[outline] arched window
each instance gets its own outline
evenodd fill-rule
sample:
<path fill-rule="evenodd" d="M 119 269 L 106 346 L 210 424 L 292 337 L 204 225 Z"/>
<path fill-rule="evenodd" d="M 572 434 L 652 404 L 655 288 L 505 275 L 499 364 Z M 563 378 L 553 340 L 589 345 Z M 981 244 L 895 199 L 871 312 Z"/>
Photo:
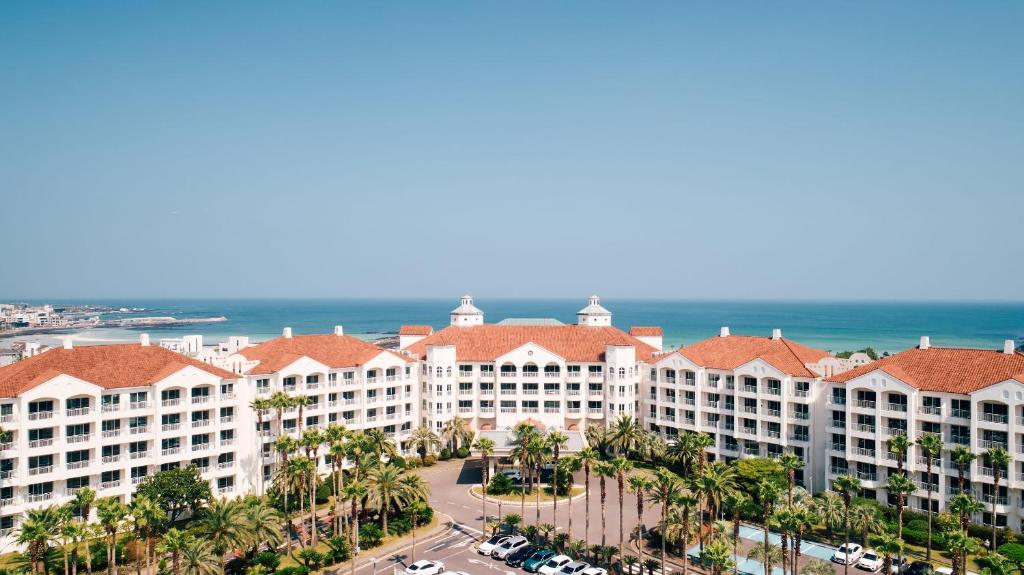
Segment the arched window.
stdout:
<path fill-rule="evenodd" d="M 619 378 L 625 378 L 625 374 L 626 372 L 625 368 L 620 367 L 618 370 Z"/>
<path fill-rule="evenodd" d="M 443 373 L 442 367 L 438 366 L 436 369 L 436 375 L 437 377 L 441 377 Z"/>

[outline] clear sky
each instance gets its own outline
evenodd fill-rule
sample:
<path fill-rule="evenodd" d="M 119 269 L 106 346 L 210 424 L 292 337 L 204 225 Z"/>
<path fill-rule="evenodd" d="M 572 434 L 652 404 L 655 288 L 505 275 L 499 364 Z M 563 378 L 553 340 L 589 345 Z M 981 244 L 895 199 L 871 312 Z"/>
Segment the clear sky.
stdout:
<path fill-rule="evenodd" d="M 5 2 L 0 9 L 0 192 L 4 262 L 0 268 L 0 297 L 211 296 L 570 296 L 721 298 L 1022 299 L 1024 288 L 1024 2 L 916 2 L 247 2 Z"/>

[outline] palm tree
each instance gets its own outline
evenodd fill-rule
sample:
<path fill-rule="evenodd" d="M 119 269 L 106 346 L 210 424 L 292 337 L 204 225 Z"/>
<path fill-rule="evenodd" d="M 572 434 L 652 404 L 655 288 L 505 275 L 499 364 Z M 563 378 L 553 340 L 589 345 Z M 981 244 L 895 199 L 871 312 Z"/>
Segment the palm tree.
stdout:
<path fill-rule="evenodd" d="M 668 526 L 678 521 L 678 533 L 681 544 L 683 567 L 682 575 L 686 575 L 688 570 L 688 554 L 689 536 L 691 532 L 691 527 L 690 522 L 699 504 L 696 498 L 687 493 L 681 493 L 675 498 L 673 507 L 667 519 L 667 524 L 661 527 L 661 532 L 664 537 L 670 537 L 669 533 Z M 674 522 L 672 510 L 676 512 Z"/>
<path fill-rule="evenodd" d="M 835 575 L 835 572 L 831 562 L 820 559 L 811 559 L 801 572 L 801 575 Z"/>
<path fill-rule="evenodd" d="M 157 547 L 157 552 L 163 555 L 171 555 L 172 574 L 176 575 L 180 575 L 180 557 L 189 545 L 192 538 L 189 534 L 176 528 L 171 528 L 164 534 L 161 542 Z"/>
<path fill-rule="evenodd" d="M 787 481 L 787 505 L 793 506 L 793 491 L 795 480 L 795 471 L 804 468 L 804 462 L 803 458 L 793 453 L 786 453 L 779 457 L 779 461 L 786 473 Z"/>
<path fill-rule="evenodd" d="M 422 464 L 425 464 L 425 457 L 435 449 L 441 447 L 441 439 L 428 426 L 421 426 L 412 431 L 408 439 L 409 446 L 416 450 L 420 457 Z"/>
<path fill-rule="evenodd" d="M 318 534 L 316 519 L 316 494 L 319 481 L 318 464 L 319 456 L 318 452 L 324 441 L 324 435 L 316 429 L 308 429 L 303 433 L 301 442 L 306 452 L 306 457 L 310 462 L 304 466 L 308 483 L 308 490 L 311 515 L 311 544 L 314 548 L 317 544 Z"/>
<path fill-rule="evenodd" d="M 218 575 L 222 574 L 221 557 L 214 551 L 214 545 L 207 541 L 195 538 L 190 536 L 180 554 L 183 570 L 181 575 Z"/>
<path fill-rule="evenodd" d="M 359 505 L 368 494 L 368 489 L 365 483 L 359 479 L 355 479 L 345 485 L 342 495 L 346 501 L 351 501 L 351 508 L 352 522 L 350 532 L 353 545 L 353 555 L 359 553 Z M 355 562 L 353 559 L 353 566 Z"/>
<path fill-rule="evenodd" d="M 289 503 L 289 492 L 291 491 L 288 480 L 288 458 L 290 454 L 295 451 L 297 443 L 294 439 L 288 436 L 280 435 L 275 442 L 275 448 L 280 456 L 280 463 L 276 474 L 283 498 L 284 509 L 285 531 L 284 535 L 287 552 L 291 553 L 291 523 Z M 282 393 L 285 399 L 289 397 Z M 277 402 L 274 406 L 281 405 Z M 270 399 L 273 401 L 274 397 Z"/>
<path fill-rule="evenodd" d="M 374 453 L 380 458 L 394 459 L 400 456 L 397 446 L 394 441 L 384 432 L 378 428 L 373 428 L 363 432 L 363 437 L 369 450 Z M 434 447 L 441 447 L 439 438 L 434 445 Z M 435 439 L 438 436 L 434 435 Z"/>
<path fill-rule="evenodd" d="M 746 558 L 761 562 L 765 567 L 765 572 L 770 573 L 774 567 L 783 561 L 783 551 L 779 546 L 768 543 L 759 543 L 755 544 Z"/>
<path fill-rule="evenodd" d="M 347 449 L 343 441 L 331 442 L 328 452 L 331 458 L 331 462 L 333 470 L 332 479 L 332 494 L 334 498 L 333 505 L 334 525 L 333 525 L 335 536 L 340 536 L 342 531 L 341 495 L 344 485 L 344 471 L 343 466 Z"/>
<path fill-rule="evenodd" d="M 600 461 L 600 455 L 597 450 L 591 447 L 585 447 L 577 454 L 576 458 L 581 465 L 584 472 L 585 484 L 585 532 L 584 539 L 589 541 L 590 505 L 590 476 L 593 466 Z"/>
<path fill-rule="evenodd" d="M 245 527 L 248 532 L 247 543 L 249 550 L 246 554 L 251 557 L 258 553 L 261 546 L 266 545 L 269 549 L 276 550 L 283 541 L 280 526 L 282 520 L 281 515 L 265 498 L 253 497 L 248 497 L 243 500 L 242 509 Z"/>
<path fill-rule="evenodd" d="M 280 437 L 283 433 L 283 414 L 284 410 L 292 407 L 292 397 L 283 391 L 277 391 L 272 394 L 268 401 L 270 405 L 275 411 L 277 423 L 277 436 Z"/>
<path fill-rule="evenodd" d="M 852 513 L 852 525 L 855 530 L 860 530 L 862 534 L 862 546 L 866 548 L 869 534 L 881 532 L 884 526 L 877 507 L 869 504 L 861 504 L 853 506 Z"/>
<path fill-rule="evenodd" d="M 264 418 L 268 410 L 274 408 L 274 403 L 268 398 L 255 398 L 250 403 L 250 407 L 256 414 L 258 424 L 257 429 L 258 442 L 261 449 L 263 445 L 264 423 Z M 261 472 L 260 477 L 261 495 L 265 488 L 263 485 L 263 478 Z"/>
<path fill-rule="evenodd" d="M 873 544 L 875 551 L 879 553 L 883 558 L 883 568 L 882 573 L 888 574 L 892 572 L 892 563 L 893 557 L 902 557 L 905 548 L 901 538 L 888 532 L 884 532 L 873 539 Z"/>
<path fill-rule="evenodd" d="M 483 437 L 478 437 L 472 447 L 479 452 L 482 460 L 481 479 L 481 486 L 482 496 L 481 500 L 482 506 L 482 535 L 483 539 L 487 539 L 487 531 L 486 527 L 487 519 L 486 505 L 487 501 L 487 486 L 489 479 L 489 458 L 495 448 L 495 442 L 489 438 Z"/>
<path fill-rule="evenodd" d="M 736 565 L 733 554 L 726 543 L 720 541 L 716 541 L 711 543 L 705 548 L 701 554 L 702 561 L 710 565 L 711 569 L 712 575 L 722 575 L 725 571 L 732 570 Z M 664 575 L 664 563 L 662 563 L 662 572 Z"/>
<path fill-rule="evenodd" d="M 297 433 L 301 436 L 303 432 L 304 416 L 304 408 L 311 404 L 311 397 L 304 395 L 296 395 L 291 398 L 290 406 L 298 408 L 296 423 L 297 425 Z"/>
<path fill-rule="evenodd" d="M 966 560 L 969 554 L 976 553 L 981 547 L 978 540 L 959 530 L 954 530 L 946 534 L 945 541 L 945 545 L 952 558 L 953 575 L 960 575 L 964 572 L 963 568 L 966 564 Z M 992 554 L 989 556 L 997 556 L 997 554 Z"/>
<path fill-rule="evenodd" d="M 718 515 L 724 500 L 737 489 L 735 468 L 720 462 L 704 465 L 697 479 L 701 494 L 706 504 L 710 520 L 714 520 Z"/>
<path fill-rule="evenodd" d="M 639 421 L 633 417 L 628 415 L 621 415 L 609 426 L 611 438 L 611 446 L 615 448 L 619 454 L 629 455 L 634 453 L 642 442 L 644 434 L 643 428 Z"/>
<path fill-rule="evenodd" d="M 890 438 L 887 443 L 889 452 L 896 455 L 897 467 L 897 473 L 903 474 L 906 457 L 906 455 L 909 450 L 911 443 L 907 435 L 901 433 Z"/>
<path fill-rule="evenodd" d="M 242 506 L 237 502 L 223 498 L 212 500 L 201 514 L 196 530 L 202 541 L 210 543 L 213 551 L 217 557 L 222 557 L 230 551 L 240 549 L 246 545 L 249 531 Z"/>
<path fill-rule="evenodd" d="M 889 476 L 887 480 L 886 489 L 888 493 L 896 498 L 897 520 L 897 537 L 902 538 L 902 527 L 903 513 L 905 508 L 906 498 L 916 491 L 916 486 L 914 482 L 901 473 L 897 473 Z"/>
<path fill-rule="evenodd" d="M 75 494 L 71 502 L 72 506 L 85 523 L 90 520 L 91 510 L 96 500 L 96 492 L 91 488 L 86 486 L 79 489 Z"/>
<path fill-rule="evenodd" d="M 299 455 L 290 459 L 286 468 L 285 480 L 288 490 L 296 490 L 299 492 L 300 512 L 299 523 L 300 521 L 300 529 L 304 529 L 302 526 L 302 517 L 305 513 L 305 507 L 306 495 L 312 490 L 315 497 L 315 488 L 311 489 L 312 481 L 311 476 L 314 476 L 316 472 L 315 467 L 311 459 L 305 456 Z M 305 539 L 300 537 L 300 545 L 305 546 Z M 313 526 L 315 528 L 315 522 Z"/>
<path fill-rule="evenodd" d="M 128 513 L 127 507 L 118 499 L 114 497 L 109 497 L 99 500 L 97 507 L 97 511 L 99 522 L 103 527 L 108 539 L 107 552 L 107 571 L 108 575 L 112 575 L 116 570 L 116 554 L 117 532 Z"/>
<path fill-rule="evenodd" d="M 624 457 L 619 456 L 610 462 L 611 469 L 616 479 L 617 483 L 619 526 L 619 537 L 618 552 L 620 559 L 624 555 L 623 551 L 624 535 L 624 499 L 626 480 L 626 475 L 633 469 L 633 464 Z"/>
<path fill-rule="evenodd" d="M 698 446 L 694 440 L 696 434 L 687 432 L 679 436 L 673 444 L 666 449 L 666 458 L 682 466 L 684 475 L 689 475 L 699 464 L 700 455 Z"/>
<path fill-rule="evenodd" d="M 977 456 L 973 453 L 969 447 L 962 445 L 956 445 L 950 450 L 951 460 L 957 465 L 958 475 L 958 485 L 961 492 L 965 491 L 965 477 L 967 468 L 973 463 Z"/>
<path fill-rule="evenodd" d="M 368 478 L 370 483 L 369 491 L 381 515 L 383 533 L 389 536 L 388 523 L 388 515 L 391 507 L 402 502 L 404 498 L 402 479 L 406 471 L 392 463 L 379 465 L 371 471 Z"/>
<path fill-rule="evenodd" d="M 835 480 L 833 485 L 836 490 L 842 495 L 844 507 L 844 545 L 850 544 L 850 517 L 852 502 L 852 497 L 854 493 L 859 492 L 860 488 L 860 481 L 855 477 L 848 475 L 841 475 Z M 848 562 L 844 562 L 844 575 L 848 575 L 849 566 Z"/>
<path fill-rule="evenodd" d="M 817 500 L 814 507 L 826 527 L 828 539 L 832 539 L 834 530 L 836 526 L 842 525 L 844 515 L 843 499 L 839 494 L 833 491 L 827 491 Z"/>
<path fill-rule="evenodd" d="M 948 503 L 947 508 L 949 512 L 958 514 L 960 521 L 959 525 L 962 532 L 967 534 L 971 516 L 984 511 L 984 505 L 973 497 L 970 493 L 961 492 L 951 498 Z M 962 560 L 963 564 L 961 568 L 961 572 L 966 572 L 966 556 Z"/>
<path fill-rule="evenodd" d="M 550 456 L 550 447 L 545 437 L 538 434 L 530 440 L 528 444 L 528 450 L 530 454 L 531 462 L 531 470 L 534 474 L 535 480 L 531 486 L 536 485 L 535 498 L 536 498 L 535 517 L 535 526 L 540 524 L 540 496 L 542 490 L 540 484 L 543 465 L 547 462 Z"/>
<path fill-rule="evenodd" d="M 467 421 L 458 415 L 455 415 L 445 423 L 442 428 L 442 436 L 453 453 L 458 449 L 460 440 L 465 439 L 468 434 L 468 425 Z"/>
<path fill-rule="evenodd" d="M 942 440 L 937 434 L 931 433 L 925 433 L 918 439 L 917 444 L 922 454 L 926 459 L 927 487 L 928 517 L 928 535 L 927 542 L 926 561 L 931 561 L 933 523 L 933 505 L 932 494 L 934 485 L 932 472 L 933 460 L 941 455 L 943 444 Z"/>
<path fill-rule="evenodd" d="M 655 488 L 652 494 L 652 499 L 661 505 L 661 526 L 667 525 L 668 508 L 678 496 L 682 487 L 682 482 L 679 477 L 664 467 L 659 467 L 655 472 L 655 479 L 654 477 Z M 661 537 L 661 572 L 665 574 L 666 541 L 666 537 L 662 526 Z"/>
<path fill-rule="evenodd" d="M 740 530 L 742 519 L 747 513 L 752 503 L 750 497 L 740 490 L 737 490 L 727 496 L 724 502 L 732 514 L 732 531 L 733 555 L 738 555 L 738 545 L 740 537 Z"/>
<path fill-rule="evenodd" d="M 567 445 L 569 439 L 567 435 L 557 430 L 553 430 L 548 435 L 546 439 L 548 446 L 552 453 L 553 471 L 552 487 L 553 507 L 553 512 L 552 514 L 553 522 L 557 523 L 558 518 L 557 514 L 558 496 L 557 490 L 559 484 L 558 480 L 560 456 L 560 450 Z M 572 482 L 570 477 L 568 496 L 571 500 L 572 494 Z"/>
<path fill-rule="evenodd" d="M 152 572 L 151 543 L 155 532 L 166 519 L 166 514 L 161 506 L 144 495 L 136 495 L 131 502 L 130 512 L 139 536 L 145 543 L 145 559 L 147 572 Z"/>
<path fill-rule="evenodd" d="M 780 496 L 780 488 L 774 483 L 767 479 L 763 479 L 757 484 L 756 491 L 757 498 L 760 506 L 762 514 L 764 538 L 762 551 L 767 555 L 770 550 L 769 533 L 769 527 L 772 510 L 775 500 Z M 771 569 L 767 561 L 761 561 L 764 565 L 765 575 L 770 575 Z"/>
<path fill-rule="evenodd" d="M 411 516 L 411 533 L 412 537 L 411 556 L 411 561 L 415 563 L 416 543 L 416 538 L 417 518 L 426 512 L 426 504 L 421 500 L 417 500 L 410 503 L 407 508 Z"/>
<path fill-rule="evenodd" d="M 981 575 L 1011 575 L 1015 572 L 1019 572 L 1019 564 L 1013 562 L 997 553 L 986 557 L 987 566 L 981 570 Z"/>
<path fill-rule="evenodd" d="M 653 488 L 653 482 L 644 475 L 640 474 L 633 474 L 628 480 L 630 490 L 636 498 L 637 504 L 637 521 L 639 540 L 639 551 L 642 557 L 645 537 L 645 525 L 643 524 L 644 502 L 645 495 Z M 570 519 L 571 517 L 571 508 L 570 510 Z"/>
<path fill-rule="evenodd" d="M 30 560 L 33 574 L 46 575 L 46 567 L 45 560 L 50 547 L 50 543 L 58 537 L 59 513 L 58 508 L 52 506 L 38 509 L 30 509 L 25 512 L 25 517 L 19 528 L 17 538 L 18 543 L 26 546 L 28 556 Z"/>
<path fill-rule="evenodd" d="M 517 533 L 517 526 L 522 523 L 522 517 L 517 514 L 511 513 L 506 515 L 503 521 L 508 528 L 510 533 Z"/>
<path fill-rule="evenodd" d="M 990 552 L 993 554 L 998 546 L 997 541 L 998 534 L 997 527 L 997 522 L 996 505 L 999 499 L 999 484 L 1003 470 L 1007 467 L 1010 461 L 1010 457 L 1006 449 L 998 446 L 987 451 L 985 455 L 986 460 L 991 466 L 993 473 L 993 487 L 991 515 L 992 521 L 992 532 Z"/>
<path fill-rule="evenodd" d="M 567 500 L 568 510 L 568 519 L 567 532 L 572 538 L 572 504 L 573 498 L 572 489 L 574 484 L 573 480 L 574 474 L 582 469 L 582 463 L 579 457 L 572 456 L 562 459 L 559 464 L 562 468 L 561 472 L 570 478 L 569 485 L 570 487 Z"/>
<path fill-rule="evenodd" d="M 600 503 L 601 527 L 601 543 L 602 547 L 606 546 L 606 479 L 615 477 L 616 471 L 612 464 L 607 462 L 599 462 L 595 467 L 595 473 L 599 479 Z"/>

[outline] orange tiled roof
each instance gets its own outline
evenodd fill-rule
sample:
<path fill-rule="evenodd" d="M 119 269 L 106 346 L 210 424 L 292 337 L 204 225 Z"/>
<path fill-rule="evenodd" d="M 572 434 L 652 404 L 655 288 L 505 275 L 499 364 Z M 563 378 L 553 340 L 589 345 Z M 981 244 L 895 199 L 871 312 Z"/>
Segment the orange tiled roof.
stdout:
<path fill-rule="evenodd" d="M 662 328 L 653 326 L 632 326 L 629 331 L 629 335 L 636 336 L 662 336 L 663 332 Z"/>
<path fill-rule="evenodd" d="M 238 353 L 247 359 L 258 361 L 257 365 L 245 373 L 252 374 L 264 374 L 275 373 L 302 357 L 308 357 L 331 368 L 354 367 L 365 364 L 382 353 L 389 353 L 404 362 L 410 359 L 353 337 L 330 334 L 297 335 L 290 338 L 278 337 L 253 346 L 241 349 Z"/>
<path fill-rule="evenodd" d="M 224 379 L 237 379 L 238 375 L 155 345 L 145 346 L 138 344 L 78 346 L 71 349 L 57 348 L 0 368 L 0 397 L 14 397 L 64 373 L 107 389 L 147 386 L 157 382 L 190 365 Z"/>
<path fill-rule="evenodd" d="M 701 366 L 716 369 L 732 370 L 755 359 L 760 358 L 786 374 L 804 377 L 818 377 L 805 366 L 809 363 L 814 363 L 829 355 L 826 351 L 809 347 L 783 338 L 776 340 L 766 337 L 730 335 L 725 337 L 713 337 L 679 349 L 680 354 Z"/>
<path fill-rule="evenodd" d="M 909 385 L 927 391 L 967 394 L 1010 379 L 1024 383 L 1024 354 L 1017 352 L 1007 354 L 997 350 L 928 347 L 928 349 L 912 348 L 832 377 L 826 381 L 844 383 L 875 370 L 881 370 Z"/>
<path fill-rule="evenodd" d="M 498 357 L 527 343 L 532 342 L 570 361 L 589 362 L 604 362 L 605 346 L 610 345 L 631 345 L 635 347 L 638 361 L 649 361 L 657 350 L 615 327 L 596 327 L 573 325 L 486 325 L 461 327 L 449 326 L 408 347 L 407 351 L 420 358 L 425 358 L 427 345 L 456 345 L 457 359 L 463 361 L 493 361 Z"/>
<path fill-rule="evenodd" d="M 434 331 L 431 325 L 402 325 L 400 328 L 399 335 L 410 336 L 425 336 L 429 335 Z"/>

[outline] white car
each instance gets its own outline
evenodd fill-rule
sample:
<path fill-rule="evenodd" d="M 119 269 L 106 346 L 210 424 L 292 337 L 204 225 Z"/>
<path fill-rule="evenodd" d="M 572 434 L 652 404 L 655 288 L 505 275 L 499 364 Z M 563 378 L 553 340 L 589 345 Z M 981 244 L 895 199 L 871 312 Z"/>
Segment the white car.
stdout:
<path fill-rule="evenodd" d="M 505 535 L 497 534 L 478 546 L 478 553 L 482 555 L 490 555 L 495 548 L 502 543 L 511 538 L 511 535 Z"/>
<path fill-rule="evenodd" d="M 491 553 L 491 557 L 496 559 L 503 560 L 507 558 L 509 554 L 522 547 L 528 544 L 527 538 L 522 536 L 514 536 L 504 541 L 495 547 Z"/>
<path fill-rule="evenodd" d="M 505 470 L 501 472 L 501 473 L 514 482 L 518 483 L 522 481 L 521 473 L 519 469 L 508 469 L 510 470 Z"/>
<path fill-rule="evenodd" d="M 444 572 L 444 564 L 438 561 L 426 560 L 420 560 L 407 567 L 405 571 L 407 575 L 437 575 Z"/>
<path fill-rule="evenodd" d="M 857 562 L 863 554 L 863 549 L 860 545 L 848 542 L 837 549 L 831 558 L 833 562 L 849 565 L 856 564 Z"/>
<path fill-rule="evenodd" d="M 608 571 L 606 569 L 598 567 L 588 567 L 581 572 L 581 575 L 608 575 Z"/>
<path fill-rule="evenodd" d="M 873 550 L 870 549 L 865 551 L 857 562 L 857 566 L 858 568 L 872 572 L 876 572 L 883 568 L 883 559 Z"/>
<path fill-rule="evenodd" d="M 572 559 L 565 555 L 556 555 L 550 559 L 542 566 L 537 571 L 542 575 L 554 575 L 564 566 L 572 561 Z"/>
<path fill-rule="evenodd" d="M 559 571 L 557 575 L 580 575 L 581 572 L 590 567 L 590 565 L 583 562 L 573 561 L 563 566 Z"/>

